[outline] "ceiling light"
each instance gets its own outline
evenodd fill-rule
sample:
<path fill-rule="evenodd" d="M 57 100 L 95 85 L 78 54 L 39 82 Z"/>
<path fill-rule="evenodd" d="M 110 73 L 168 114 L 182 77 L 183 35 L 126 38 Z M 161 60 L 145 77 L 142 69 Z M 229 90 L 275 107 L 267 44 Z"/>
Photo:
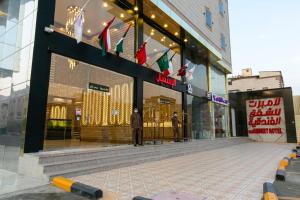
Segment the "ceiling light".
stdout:
<path fill-rule="evenodd" d="M 137 6 L 135 6 L 134 9 L 134 11 L 138 11 L 139 10 Z"/>
<path fill-rule="evenodd" d="M 104 6 L 105 8 L 109 6 L 108 5 L 105 1 L 103 4 L 103 8 Z"/>
<path fill-rule="evenodd" d="M 169 47 L 172 47 L 174 45 L 170 44 L 169 43 Z"/>
<path fill-rule="evenodd" d="M 61 31 L 64 31 L 64 28 L 62 27 L 58 29 Z"/>
<path fill-rule="evenodd" d="M 175 36 L 178 36 L 180 34 L 177 32 L 175 32 Z"/>
<path fill-rule="evenodd" d="M 108 24 L 105 22 L 103 22 L 103 26 L 106 26 Z"/>
<path fill-rule="evenodd" d="M 152 50 L 155 52 L 157 52 L 157 49 Z"/>
<path fill-rule="evenodd" d="M 156 16 L 153 14 L 151 16 L 152 19 L 155 19 Z"/>
<path fill-rule="evenodd" d="M 122 12 L 120 15 L 121 18 L 124 18 L 124 14 Z"/>
<path fill-rule="evenodd" d="M 154 34 L 154 32 L 151 32 L 150 35 L 153 36 Z"/>
<path fill-rule="evenodd" d="M 168 26 L 168 24 L 164 24 L 164 28 L 167 28 Z"/>
<path fill-rule="evenodd" d="M 87 29 L 87 33 L 91 33 L 91 29 Z"/>
<path fill-rule="evenodd" d="M 165 40 L 162 38 L 161 41 L 162 42 Z"/>
<path fill-rule="evenodd" d="M 184 38 L 184 42 L 187 42 L 189 40 L 185 39 Z"/>

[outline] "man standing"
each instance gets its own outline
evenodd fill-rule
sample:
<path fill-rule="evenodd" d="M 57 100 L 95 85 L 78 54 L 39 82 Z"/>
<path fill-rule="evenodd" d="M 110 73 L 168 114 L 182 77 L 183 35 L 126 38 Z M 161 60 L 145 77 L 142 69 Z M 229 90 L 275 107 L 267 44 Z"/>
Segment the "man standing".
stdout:
<path fill-rule="evenodd" d="M 141 131 L 142 127 L 142 123 L 140 113 L 139 115 L 138 110 L 139 109 L 135 108 L 133 114 L 131 116 L 131 121 L 132 135 L 132 139 L 134 146 L 141 145 L 143 145 Z"/>
<path fill-rule="evenodd" d="M 177 112 L 174 112 L 173 115 L 173 117 L 171 118 L 173 130 L 174 138 L 174 142 L 179 142 L 179 126 L 178 128 L 179 123 L 178 116 Z"/>

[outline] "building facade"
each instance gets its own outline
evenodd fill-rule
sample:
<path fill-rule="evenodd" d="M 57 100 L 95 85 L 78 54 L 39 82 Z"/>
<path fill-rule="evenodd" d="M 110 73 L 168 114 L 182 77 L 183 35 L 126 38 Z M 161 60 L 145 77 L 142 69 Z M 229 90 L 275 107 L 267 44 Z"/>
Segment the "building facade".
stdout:
<path fill-rule="evenodd" d="M 236 76 L 235 76 L 228 78 L 228 88 L 229 92 L 240 92 L 249 91 L 264 90 L 269 89 L 284 88 L 284 82 L 283 77 L 281 71 L 260 71 L 258 75 L 253 75 L 252 72 L 252 68 L 242 69 L 242 75 Z"/>
<path fill-rule="evenodd" d="M 181 137 L 185 139 L 195 139 L 225 137 L 229 137 L 229 113 L 227 95 L 227 74 L 231 72 L 230 38 L 229 31 L 228 4 L 227 0 L 203 1 L 190 1 L 186 4 L 178 0 L 117 0 L 113 1 L 35 0 L 19 0 L 13 1 L 5 0 L 0 3 L 0 102 L 1 115 L 0 130 L 1 163 L 0 168 L 16 171 L 19 154 L 84 145 L 97 146 L 131 143 L 130 116 L 134 107 L 138 108 L 143 118 L 143 141 L 172 140 L 171 117 L 174 111 L 179 113 L 181 124 Z M 98 37 L 108 21 L 116 17 L 110 29 L 112 49 L 105 57 L 101 55 Z M 174 67 L 174 73 L 165 78 L 160 72 L 156 61 L 169 48 L 168 55 Z M 83 7 L 84 19 L 83 41 L 78 44 L 74 38 L 74 21 Z M 135 53 L 146 39 L 147 62 L 142 66 L 136 63 Z M 184 64 L 188 64 L 188 70 L 193 69 L 193 80 L 187 81 L 176 73 Z M 123 42 L 124 52 L 117 56 L 113 50 L 127 28 L 129 23 L 131 26 Z"/>

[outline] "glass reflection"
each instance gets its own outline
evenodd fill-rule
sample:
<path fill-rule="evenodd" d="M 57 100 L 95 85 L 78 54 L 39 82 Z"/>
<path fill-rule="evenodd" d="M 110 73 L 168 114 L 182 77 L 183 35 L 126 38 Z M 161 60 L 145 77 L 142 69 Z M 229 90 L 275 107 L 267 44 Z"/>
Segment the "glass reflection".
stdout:
<path fill-rule="evenodd" d="M 18 171 L 18 159 L 23 145 L 26 126 L 27 111 L 29 90 L 31 69 L 33 47 L 35 28 L 37 5 L 37 0 L 2 0 L 0 3 L 0 168 L 3 169 L 16 172 Z M 2 184 L 6 184 L 4 181 Z"/>

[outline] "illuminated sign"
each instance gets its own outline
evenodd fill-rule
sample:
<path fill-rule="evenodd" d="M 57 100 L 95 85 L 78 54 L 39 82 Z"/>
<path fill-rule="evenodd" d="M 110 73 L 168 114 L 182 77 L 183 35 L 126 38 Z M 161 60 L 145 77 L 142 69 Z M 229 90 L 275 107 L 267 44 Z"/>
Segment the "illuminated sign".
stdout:
<path fill-rule="evenodd" d="M 156 82 L 162 84 L 171 85 L 169 86 L 175 87 L 176 85 L 176 79 L 171 78 L 163 75 L 164 74 L 158 73 L 157 76 Z"/>
<path fill-rule="evenodd" d="M 227 106 L 229 105 L 229 100 L 225 99 L 225 98 L 214 94 L 210 92 L 207 93 L 207 98 L 213 102 L 216 103 Z"/>
<path fill-rule="evenodd" d="M 88 89 L 99 91 L 104 92 L 109 92 L 109 87 L 107 86 L 102 85 L 93 83 L 89 83 L 88 85 Z"/>

